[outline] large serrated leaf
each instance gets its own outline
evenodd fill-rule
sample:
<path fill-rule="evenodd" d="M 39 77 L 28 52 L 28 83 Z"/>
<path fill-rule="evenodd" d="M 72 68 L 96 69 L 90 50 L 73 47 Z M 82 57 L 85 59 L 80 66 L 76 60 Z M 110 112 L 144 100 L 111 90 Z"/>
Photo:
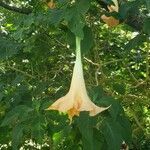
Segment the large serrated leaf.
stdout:
<path fill-rule="evenodd" d="M 122 142 L 123 142 L 123 136 L 122 138 L 121 128 L 120 124 L 110 119 L 106 119 L 103 123 L 102 126 L 101 130 L 102 130 L 104 136 L 107 143 L 107 147 L 106 150 L 120 150 Z"/>
<path fill-rule="evenodd" d="M 83 29 L 84 25 L 85 27 L 85 14 L 88 10 L 90 6 L 90 0 L 79 0 L 81 1 L 76 1 L 75 5 L 74 5 L 71 7 L 66 9 L 64 15 L 64 19 L 68 22 L 68 26 L 71 31 L 73 32 L 75 36 L 78 36 L 82 38 L 82 40 L 84 36 Z"/>
<path fill-rule="evenodd" d="M 131 144 L 132 138 L 132 134 L 131 125 L 127 117 L 123 115 L 120 115 L 117 119 L 117 120 L 121 126 L 122 127 L 121 134 L 122 132 L 122 136 L 125 142 L 129 145 Z"/>
<path fill-rule="evenodd" d="M 88 114 L 84 112 L 80 114 L 80 116 L 77 121 L 78 126 L 80 131 L 82 135 L 83 146 L 85 150 L 93 150 L 94 145 L 93 144 L 93 139 L 94 141 L 93 136 L 93 131 L 92 120 L 88 115 Z"/>
<path fill-rule="evenodd" d="M 144 21 L 143 29 L 145 33 L 148 33 L 146 34 L 150 35 L 150 16 L 148 19 L 147 17 Z"/>
<path fill-rule="evenodd" d="M 82 13 L 80 14 L 85 14 L 88 10 L 89 9 L 91 0 L 77 0 L 77 4 L 76 5 L 78 12 Z"/>

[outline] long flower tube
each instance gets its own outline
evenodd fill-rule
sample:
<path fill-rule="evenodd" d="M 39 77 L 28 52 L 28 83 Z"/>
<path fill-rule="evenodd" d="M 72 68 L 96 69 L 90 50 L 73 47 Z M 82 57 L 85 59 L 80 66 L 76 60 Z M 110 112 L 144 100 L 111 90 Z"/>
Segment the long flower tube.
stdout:
<path fill-rule="evenodd" d="M 82 111 L 88 111 L 90 116 L 94 116 L 103 111 L 109 108 L 110 107 L 99 107 L 94 104 L 90 99 L 87 93 L 86 86 L 85 88 L 85 83 L 83 73 L 81 58 L 81 48 L 80 50 L 81 43 L 81 39 L 78 37 L 76 37 L 76 59 L 73 71 L 72 79 L 69 91 L 66 95 L 60 98 L 51 105 L 47 110 L 57 110 L 61 112 L 66 112 L 68 115 L 70 120 L 72 120 L 73 116 L 79 116 L 79 113 Z"/>

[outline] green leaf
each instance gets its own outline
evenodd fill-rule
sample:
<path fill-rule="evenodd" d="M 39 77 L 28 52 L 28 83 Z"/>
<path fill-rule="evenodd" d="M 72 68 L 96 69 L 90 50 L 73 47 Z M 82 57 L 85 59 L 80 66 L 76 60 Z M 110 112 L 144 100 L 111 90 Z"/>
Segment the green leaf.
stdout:
<path fill-rule="evenodd" d="M 132 138 L 132 132 L 131 125 L 128 118 L 124 115 L 120 115 L 117 119 L 117 120 L 121 126 L 122 127 L 121 134 L 122 132 L 122 136 L 125 142 L 129 145 L 131 144 Z"/>
<path fill-rule="evenodd" d="M 123 95 L 124 94 L 125 94 L 126 89 L 126 85 L 125 84 L 115 83 L 113 85 L 113 89 L 118 93 Z"/>
<path fill-rule="evenodd" d="M 12 85 L 14 85 L 14 86 L 20 83 L 21 83 L 24 78 L 25 77 L 21 75 L 17 75 L 15 79 L 12 81 Z"/>
<path fill-rule="evenodd" d="M 85 26 L 83 30 L 84 34 L 84 37 L 82 41 L 81 42 L 81 52 L 84 54 L 88 53 L 94 45 L 94 39 L 91 28 L 90 28 L 87 26 Z"/>
<path fill-rule="evenodd" d="M 66 38 L 68 45 L 69 43 L 70 48 L 75 50 L 76 46 L 75 39 L 75 35 L 68 29 L 66 34 Z"/>
<path fill-rule="evenodd" d="M 48 83 L 44 82 L 41 82 L 37 83 L 36 87 L 33 91 L 33 96 L 39 95 L 43 92 L 48 88 Z"/>
<path fill-rule="evenodd" d="M 4 84 L 5 83 L 0 83 L 0 91 L 3 90 Z"/>
<path fill-rule="evenodd" d="M 140 11 L 139 10 L 143 4 L 140 4 L 143 2 L 140 0 L 136 0 L 132 1 L 128 1 L 122 2 L 122 3 L 119 8 L 119 14 L 120 20 L 124 20 L 128 18 L 129 17 L 135 16 L 136 15 L 134 14 L 139 15 Z"/>
<path fill-rule="evenodd" d="M 23 39 L 24 38 L 25 28 L 21 28 L 19 27 L 16 31 L 15 33 L 14 31 L 13 38 L 17 41 L 18 39 L 18 41 Z"/>
<path fill-rule="evenodd" d="M 113 3 L 113 1 L 111 0 L 103 0 L 105 4 L 109 5 Z"/>
<path fill-rule="evenodd" d="M 34 24 L 36 20 L 35 21 L 35 17 L 33 13 L 32 13 L 27 16 L 23 16 L 22 20 L 24 24 L 24 28 L 25 27 L 29 28 L 32 24 Z"/>
<path fill-rule="evenodd" d="M 104 138 L 100 130 L 99 130 L 95 128 L 93 130 L 93 139 L 94 145 L 93 150 L 101 150 L 104 142 Z"/>
<path fill-rule="evenodd" d="M 45 121 L 45 117 L 42 115 L 39 115 L 35 116 L 33 119 L 32 117 L 31 126 L 31 134 L 33 139 L 36 140 L 37 143 L 42 144 L 42 143 L 44 136 L 45 130 L 44 129 Z"/>
<path fill-rule="evenodd" d="M 87 26 L 86 25 L 83 29 L 84 38 L 83 39 L 81 42 L 81 50 L 82 54 L 86 54 L 87 53 L 91 50 L 94 45 L 94 40 L 93 35 L 91 30 L 92 29 Z M 75 36 L 69 29 L 66 34 L 66 39 L 68 43 L 69 44 L 71 49 L 75 49 Z"/>
<path fill-rule="evenodd" d="M 68 26 L 71 31 L 76 35 L 74 36 L 78 36 L 82 38 L 82 40 L 84 36 L 83 32 L 83 28 L 85 25 L 85 14 L 88 10 L 90 6 L 90 2 L 89 0 L 85 1 L 87 0 L 79 0 L 81 1 L 76 1 L 75 5 L 72 6 L 72 7 L 65 10 L 64 17 L 65 20 L 68 21 Z"/>
<path fill-rule="evenodd" d="M 17 43 L 9 39 L 4 38 L 0 37 L 0 59 L 5 59 L 11 57 L 16 54 L 17 54 L 21 47 L 22 46 Z"/>
<path fill-rule="evenodd" d="M 25 85 L 19 85 L 21 86 L 17 86 L 15 91 L 16 92 L 12 93 L 12 98 L 13 100 L 11 104 L 12 107 L 16 107 L 15 106 L 20 104 L 25 106 L 26 105 L 30 106 L 32 102 L 31 100 L 32 98 L 31 93 L 27 86 Z"/>
<path fill-rule="evenodd" d="M 23 118 L 23 120 L 29 115 L 27 114 L 33 110 L 29 107 L 24 105 L 20 105 L 18 106 L 17 106 L 7 113 L 1 125 L 2 126 L 10 125 L 14 123 L 18 118 L 22 120 Z"/>
<path fill-rule="evenodd" d="M 53 138 L 52 136 L 54 146 L 57 147 L 61 142 L 64 138 L 63 133 L 61 130 L 60 132 L 54 133 Z"/>
<path fill-rule="evenodd" d="M 99 87 L 95 87 L 90 95 L 91 95 L 92 99 L 96 103 L 100 106 L 102 106 L 106 107 L 110 106 L 110 109 L 109 107 L 108 111 L 111 116 L 113 120 L 116 120 L 118 116 L 118 115 L 123 114 L 124 114 L 124 113 L 123 109 L 119 103 L 119 101 L 115 99 L 114 98 L 109 96 L 105 96 L 104 92 L 102 88 L 98 86 Z"/>
<path fill-rule="evenodd" d="M 0 94 L 0 102 L 4 96 L 4 95 L 1 91 Z"/>
<path fill-rule="evenodd" d="M 16 125 L 13 129 L 12 136 L 12 144 L 13 150 L 18 150 L 18 147 L 21 142 L 22 142 L 23 132 L 24 126 L 21 124 Z"/>
<path fill-rule="evenodd" d="M 148 0 L 144 0 L 146 1 L 147 9 L 150 13 L 150 1 Z"/>
<path fill-rule="evenodd" d="M 91 88 L 89 94 L 92 98 L 92 99 L 94 102 L 98 102 L 100 99 L 101 98 L 105 96 L 105 93 L 101 86 L 95 86 Z"/>
<path fill-rule="evenodd" d="M 64 11 L 63 10 L 59 10 L 55 9 L 57 10 L 53 10 L 49 12 L 49 16 L 47 16 L 51 19 L 49 19 L 50 21 L 49 22 L 50 24 L 54 24 L 56 26 L 60 25 L 59 24 L 63 19 L 64 15 Z"/>
<path fill-rule="evenodd" d="M 124 49 L 125 51 L 129 51 L 138 47 L 141 46 L 146 39 L 146 36 L 142 34 L 138 34 L 137 36 L 132 39 L 125 45 Z"/>
<path fill-rule="evenodd" d="M 63 139 L 64 140 L 70 136 L 71 132 L 71 126 L 65 126 L 61 131 L 57 132 L 54 133 L 52 139 L 53 139 L 53 143 L 56 148 L 60 143 L 63 143 Z"/>
<path fill-rule="evenodd" d="M 150 35 L 150 18 L 146 18 L 144 21 L 143 29 L 145 33 L 148 33 L 146 34 Z"/>
<path fill-rule="evenodd" d="M 129 11 L 130 11 L 135 7 L 135 3 L 137 2 L 134 1 L 132 2 L 127 2 L 121 5 L 119 9 L 119 13 L 120 19 L 124 20 L 125 19 L 128 17 Z"/>
<path fill-rule="evenodd" d="M 110 119 L 106 119 L 102 124 L 102 126 L 101 130 L 107 143 L 107 150 L 120 150 L 122 142 L 123 142 L 123 138 L 121 134 L 122 134 L 121 132 L 121 128 L 120 124 Z"/>
<path fill-rule="evenodd" d="M 0 143 L 1 145 L 6 144 L 8 144 L 11 138 L 10 131 L 8 127 L 0 127 L 0 133 L 3 133 L 1 134 L 0 135 Z"/>
<path fill-rule="evenodd" d="M 80 14 L 85 14 L 88 10 L 90 8 L 90 4 L 91 0 L 77 0 L 76 5 L 78 12 L 82 13 Z"/>
<path fill-rule="evenodd" d="M 12 113 L 8 113 L 4 119 L 1 125 L 2 126 L 10 125 L 11 124 L 18 118 L 18 114 L 17 113 L 13 114 Z"/>
<path fill-rule="evenodd" d="M 68 26 L 71 31 L 75 34 L 75 36 L 81 37 L 83 40 L 84 35 L 83 30 L 84 24 L 85 26 L 85 21 L 83 17 L 82 19 L 82 17 L 78 12 L 74 12 L 74 16 L 72 18 L 70 22 L 69 20 Z"/>
<path fill-rule="evenodd" d="M 105 97 L 104 97 L 99 100 L 100 107 L 101 106 L 110 106 L 110 109 L 109 107 L 108 111 L 111 116 L 113 120 L 116 120 L 118 116 L 119 115 L 124 113 L 123 109 L 117 100 L 116 100 L 112 97 L 107 97 L 109 96 Z"/>
<path fill-rule="evenodd" d="M 83 146 L 85 150 L 93 150 L 93 145 L 94 147 L 93 142 L 93 127 L 92 120 L 86 112 L 82 112 L 84 113 L 80 113 L 80 116 L 77 121 L 77 124 L 82 135 Z"/>

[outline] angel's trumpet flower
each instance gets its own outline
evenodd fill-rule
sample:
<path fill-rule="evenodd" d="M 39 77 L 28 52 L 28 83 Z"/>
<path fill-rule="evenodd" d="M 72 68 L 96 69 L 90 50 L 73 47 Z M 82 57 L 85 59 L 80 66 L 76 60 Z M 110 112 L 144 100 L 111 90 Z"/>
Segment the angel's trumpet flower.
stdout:
<path fill-rule="evenodd" d="M 114 27 L 118 25 L 119 24 L 119 20 L 113 17 L 114 16 L 109 16 L 109 17 L 105 15 L 102 15 L 101 18 L 109 27 Z M 119 11 L 118 0 L 112 0 L 115 5 L 112 5 L 108 6 L 109 12 L 115 12 L 113 11 L 118 12 Z"/>
<path fill-rule="evenodd" d="M 68 93 L 64 96 L 60 98 L 50 106 L 47 110 L 57 110 L 61 112 L 66 112 L 68 115 L 70 120 L 72 120 L 73 116 L 79 116 L 80 111 L 88 111 L 90 116 L 94 116 L 99 113 L 109 108 L 100 107 L 96 106 L 90 99 L 87 93 L 85 85 L 85 81 L 84 81 L 82 65 L 81 58 L 80 44 L 81 40 L 80 38 L 76 37 L 76 59 L 73 71 L 72 79 L 70 89 Z"/>

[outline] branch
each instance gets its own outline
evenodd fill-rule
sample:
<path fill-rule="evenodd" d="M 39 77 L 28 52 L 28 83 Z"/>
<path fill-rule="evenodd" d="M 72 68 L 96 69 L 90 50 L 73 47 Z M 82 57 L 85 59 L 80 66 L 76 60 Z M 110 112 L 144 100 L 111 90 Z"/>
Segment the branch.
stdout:
<path fill-rule="evenodd" d="M 20 13 L 28 15 L 29 14 L 33 11 L 32 10 L 28 8 L 20 8 L 12 6 L 9 5 L 1 1 L 0 2 L 0 7 L 2 7 L 8 10 Z"/>
<path fill-rule="evenodd" d="M 33 76 L 19 69 L 9 66 L 7 66 L 7 68 L 20 73 L 28 77 L 36 79 L 35 78 L 35 76 Z"/>
<path fill-rule="evenodd" d="M 138 85 L 139 82 L 137 78 L 136 78 L 130 69 L 125 63 L 126 62 L 122 62 L 124 66 L 127 70 L 129 73 L 129 74 L 132 78 Z"/>
<path fill-rule="evenodd" d="M 133 118 L 135 121 L 135 122 L 139 128 L 143 131 L 144 131 L 144 127 L 143 127 L 135 114 L 134 113 Z"/>

